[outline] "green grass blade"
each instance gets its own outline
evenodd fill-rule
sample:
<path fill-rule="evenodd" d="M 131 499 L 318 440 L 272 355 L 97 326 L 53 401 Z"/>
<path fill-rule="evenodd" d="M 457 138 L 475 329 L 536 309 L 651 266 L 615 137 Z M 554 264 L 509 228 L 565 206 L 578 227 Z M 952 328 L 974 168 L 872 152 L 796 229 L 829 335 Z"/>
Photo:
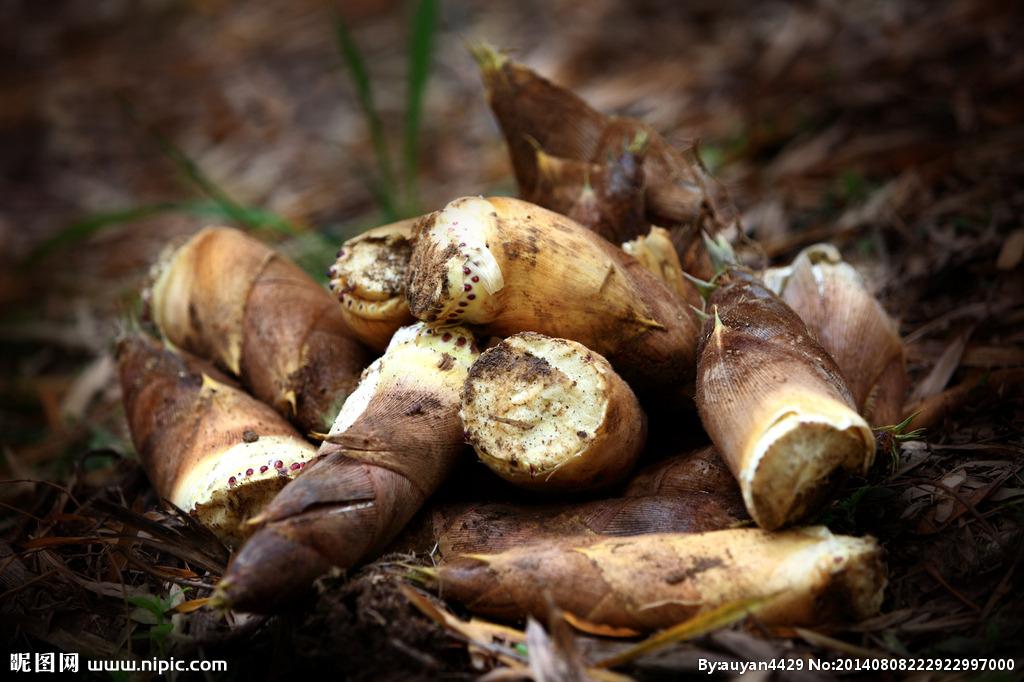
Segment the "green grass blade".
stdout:
<path fill-rule="evenodd" d="M 410 39 L 408 92 L 403 153 L 404 165 L 404 184 L 406 191 L 406 204 L 408 213 L 413 214 L 418 213 L 416 176 L 418 168 L 419 138 L 421 123 L 422 104 L 430 71 L 433 47 L 437 26 L 438 7 L 436 0 L 417 0 L 414 12 Z"/>
<path fill-rule="evenodd" d="M 253 229 L 258 226 L 252 222 L 253 213 L 235 201 L 220 187 L 202 171 L 198 164 L 165 135 L 143 121 L 130 103 L 125 102 L 124 106 L 128 117 L 137 124 L 153 138 L 161 151 L 193 185 L 219 205 L 226 216 L 247 228 Z"/>
<path fill-rule="evenodd" d="M 187 202 L 180 206 L 182 210 L 199 216 L 238 220 L 245 226 L 253 230 L 266 230 L 288 236 L 296 236 L 303 232 L 290 221 L 277 213 L 254 206 L 235 206 L 228 210 L 219 202 Z"/>
<path fill-rule="evenodd" d="M 235 220 L 252 229 L 263 229 L 292 236 L 299 234 L 299 230 L 282 216 L 259 208 L 239 206 L 228 209 L 221 202 L 207 200 L 161 202 L 92 214 L 72 223 L 41 244 L 28 255 L 26 263 L 30 265 L 58 250 L 68 248 L 85 240 L 108 227 L 142 220 L 164 213 L 185 213 L 220 220 Z"/>
<path fill-rule="evenodd" d="M 383 126 L 374 99 L 369 74 L 363 57 L 348 28 L 342 15 L 336 12 L 334 16 L 335 36 L 339 51 L 352 78 L 360 106 L 365 116 L 378 166 L 380 182 L 371 186 L 386 220 L 394 220 L 396 215 L 395 199 L 396 189 L 395 179 L 383 130 Z"/>
<path fill-rule="evenodd" d="M 55 251 L 80 243 L 94 234 L 109 226 L 140 220 L 162 213 L 175 210 L 177 205 L 172 202 L 167 202 L 141 206 L 120 210 L 97 213 L 72 223 L 39 245 L 28 255 L 26 262 L 31 265 Z"/>

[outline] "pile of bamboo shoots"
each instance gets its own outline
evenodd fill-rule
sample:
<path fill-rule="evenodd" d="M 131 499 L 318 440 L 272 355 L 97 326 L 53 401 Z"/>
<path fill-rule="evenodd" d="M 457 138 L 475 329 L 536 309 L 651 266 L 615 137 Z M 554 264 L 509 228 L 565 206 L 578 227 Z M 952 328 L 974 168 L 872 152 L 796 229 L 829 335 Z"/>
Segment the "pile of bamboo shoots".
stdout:
<path fill-rule="evenodd" d="M 761 274 L 741 265 L 722 235 L 727 219 L 721 192 L 689 151 L 679 151 L 641 121 L 604 116 L 571 94 L 490 49 L 476 50 L 493 110 L 507 141 L 522 198 L 462 197 L 423 217 L 371 230 L 342 244 L 325 289 L 280 254 L 234 229 L 206 228 L 156 264 L 147 306 L 162 343 L 139 335 L 121 340 L 119 356 L 126 413 L 141 461 L 158 495 L 191 513 L 235 550 L 211 602 L 223 608 L 266 613 L 286 609 L 325 572 L 357 566 L 384 553 L 420 511 L 418 547 L 437 547 L 440 564 L 416 575 L 475 612 L 510 620 L 546 616 L 551 603 L 585 622 L 639 632 L 657 630 L 739 600 L 761 600 L 755 616 L 765 623 L 792 625 L 867 618 L 880 610 L 887 578 L 881 548 L 874 539 L 836 535 L 812 521 L 848 475 L 865 475 L 876 457 L 873 428 L 900 421 L 907 382 L 902 347 L 895 326 L 852 268 L 831 245 L 812 246 L 787 266 Z M 490 492 L 454 505 L 433 495 L 453 472 L 477 466 L 471 453 L 495 475 Z"/>

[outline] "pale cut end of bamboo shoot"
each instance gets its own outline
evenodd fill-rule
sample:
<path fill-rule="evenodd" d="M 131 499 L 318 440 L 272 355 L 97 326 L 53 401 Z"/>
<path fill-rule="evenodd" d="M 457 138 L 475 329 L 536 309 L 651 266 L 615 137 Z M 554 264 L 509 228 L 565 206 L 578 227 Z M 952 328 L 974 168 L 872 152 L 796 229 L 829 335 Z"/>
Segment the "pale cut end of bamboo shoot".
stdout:
<path fill-rule="evenodd" d="M 168 499 L 181 509 L 192 510 L 204 525 L 232 536 L 236 540 L 242 535 L 233 531 L 262 509 L 288 481 L 304 469 L 307 464 L 315 458 L 315 448 L 295 433 L 259 436 L 255 431 L 250 434 L 243 433 L 236 443 L 217 453 L 209 455 L 180 475 Z M 221 392 L 235 390 L 204 377 L 204 385 L 199 396 L 200 401 L 217 401 Z"/>
<path fill-rule="evenodd" d="M 853 266 L 844 262 L 838 249 L 829 244 L 817 244 L 803 250 L 788 269 L 788 275 L 781 282 L 781 297 L 802 319 L 816 338 L 835 360 L 846 379 L 858 410 L 872 426 L 892 425 L 901 421 L 903 404 L 909 381 L 906 370 L 904 348 L 895 323 L 868 289 L 862 277 Z"/>
<path fill-rule="evenodd" d="M 761 528 L 773 529 L 805 517 L 824 503 L 834 484 L 836 472 L 866 473 L 866 463 L 872 462 L 875 444 L 869 427 L 857 413 L 842 403 L 817 395 L 810 397 L 803 393 L 774 396 L 776 418 L 764 419 L 770 425 L 753 441 L 743 462 L 739 477 L 740 487 L 748 510 Z"/>
<path fill-rule="evenodd" d="M 674 245 L 668 231 L 659 227 L 652 227 L 648 234 L 622 244 L 623 250 L 634 257 L 650 272 L 664 283 L 683 300 L 691 300 L 693 295 L 692 287 L 683 275 L 683 269 Z"/>
<path fill-rule="evenodd" d="M 586 490 L 609 486 L 623 479 L 635 462 L 646 439 L 646 419 L 634 394 L 603 357 L 575 342 L 527 332 L 510 337 L 484 353 L 471 368 L 463 390 L 461 415 L 466 434 L 481 460 L 500 476 L 517 485 L 538 490 Z"/>
<path fill-rule="evenodd" d="M 422 243 L 413 254 L 407 285 L 409 292 L 408 301 L 413 314 L 429 322 L 441 324 L 482 324 L 491 321 L 497 312 L 493 298 L 505 285 L 501 268 L 486 237 L 497 225 L 497 213 L 491 202 L 480 197 L 465 197 L 451 202 L 443 209 L 421 219 L 415 226 L 415 240 Z"/>
<path fill-rule="evenodd" d="M 775 625 L 798 626 L 862 620 L 879 613 L 887 581 L 882 551 L 875 539 L 835 535 L 823 526 L 772 533 L 752 528 L 720 530 L 703 533 L 669 533 L 614 538 L 580 546 L 570 539 L 520 546 L 497 554 L 473 554 L 441 564 L 435 577 L 445 596 L 464 603 L 471 611 L 487 616 L 515 620 L 548 613 L 548 594 L 555 605 L 588 622 L 643 631 L 662 629 L 728 604 L 750 600 L 764 600 L 753 614 L 762 622 Z"/>
<path fill-rule="evenodd" d="M 708 320 L 698 368 L 697 403 L 703 424 L 739 483 L 748 512 L 760 527 L 770 530 L 801 520 L 821 506 L 846 473 L 865 474 L 875 459 L 875 441 L 870 427 L 858 413 L 841 372 L 827 352 L 814 340 L 799 317 L 775 295 L 752 279 L 732 272 L 733 279 L 710 296 L 714 317 Z"/>
<path fill-rule="evenodd" d="M 141 463 L 158 494 L 193 515 L 229 545 L 237 545 L 247 533 L 245 521 L 260 511 L 290 479 L 299 473 L 315 456 L 315 449 L 270 407 L 205 372 L 199 362 L 176 354 L 143 337 L 129 337 L 119 342 L 118 355 L 126 415 Z"/>
<path fill-rule="evenodd" d="M 382 352 L 397 329 L 414 321 L 404 297 L 404 283 L 412 248 L 411 241 L 412 229 L 415 219 L 409 219 L 369 230 L 345 242 L 339 251 L 336 262 L 328 270 L 331 290 L 337 295 L 345 319 L 355 335 L 368 346 Z"/>
<path fill-rule="evenodd" d="M 349 397 L 338 414 L 327 437 L 342 436 L 363 416 L 372 400 L 385 400 L 389 390 L 398 390 L 405 383 L 412 385 L 422 384 L 446 392 L 452 388 L 451 399 L 456 402 L 468 369 L 480 355 L 473 333 L 464 326 L 431 327 L 421 322 L 400 328 L 393 336 L 383 356 L 370 365 L 363 373 L 359 386 Z M 401 400 L 402 395 L 396 395 L 396 400 Z"/>

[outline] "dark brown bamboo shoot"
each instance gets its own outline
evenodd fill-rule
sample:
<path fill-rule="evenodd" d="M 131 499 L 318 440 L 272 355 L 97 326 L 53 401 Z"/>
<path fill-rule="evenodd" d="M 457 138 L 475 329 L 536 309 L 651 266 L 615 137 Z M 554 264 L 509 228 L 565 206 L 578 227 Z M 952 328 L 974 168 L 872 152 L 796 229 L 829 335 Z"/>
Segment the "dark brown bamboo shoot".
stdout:
<path fill-rule="evenodd" d="M 238 544 L 247 533 L 244 522 L 263 508 L 283 486 L 315 457 L 315 448 L 302 438 L 277 412 L 230 384 L 230 380 L 195 360 L 169 351 L 150 338 L 136 335 L 123 338 L 118 345 L 118 359 L 125 412 L 139 460 L 157 494 L 196 517 L 229 545 Z"/>
<path fill-rule="evenodd" d="M 459 416 L 459 394 L 470 365 L 478 355 L 471 332 L 458 326 L 432 330 L 418 324 L 398 330 L 385 353 L 365 371 L 356 391 L 348 398 L 319 451 L 317 459 L 300 478 L 283 490 L 255 521 L 259 528 L 233 559 L 214 596 L 215 604 L 244 611 L 271 612 L 286 607 L 290 600 L 308 589 L 314 579 L 333 566 L 349 568 L 377 554 L 393 539 L 447 475 L 465 448 Z"/>

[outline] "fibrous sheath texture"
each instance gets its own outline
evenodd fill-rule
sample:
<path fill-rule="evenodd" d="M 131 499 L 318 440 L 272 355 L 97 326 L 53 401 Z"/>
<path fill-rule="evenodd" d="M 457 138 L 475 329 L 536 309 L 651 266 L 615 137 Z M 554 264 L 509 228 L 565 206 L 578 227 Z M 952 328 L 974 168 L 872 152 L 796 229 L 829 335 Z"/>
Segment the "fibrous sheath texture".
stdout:
<path fill-rule="evenodd" d="M 322 431 L 328 428 L 344 399 L 355 388 L 359 374 L 369 361 L 369 355 L 350 330 L 336 302 L 326 290 L 285 257 L 238 230 L 226 228 L 205 228 L 158 264 L 149 302 L 152 317 L 163 335 L 175 345 L 211 361 L 241 379 L 256 397 L 268 403 L 305 431 Z"/>
<path fill-rule="evenodd" d="M 290 479 L 305 467 L 315 456 L 315 448 L 302 438 L 289 423 L 268 406 L 250 397 L 219 372 L 197 360 L 168 350 L 150 338 L 139 335 L 123 338 L 117 348 L 126 417 L 143 467 L 158 494 L 194 516 L 227 543 L 236 546 L 247 533 L 245 522 L 259 512 Z"/>
<path fill-rule="evenodd" d="M 465 448 L 459 413 L 461 386 L 478 352 L 471 331 L 458 326 L 435 329 L 417 324 L 398 330 L 383 356 L 366 369 L 358 386 L 343 406 L 307 472 L 285 488 L 253 523 L 258 529 L 233 559 L 216 595 L 219 604 L 247 611 L 274 612 L 308 589 L 315 578 L 332 567 L 349 568 L 381 551 L 443 481 Z"/>
<path fill-rule="evenodd" d="M 881 605 L 886 581 L 881 549 L 873 539 L 834 535 L 821 526 L 775 533 L 752 528 L 685 534 L 658 534 L 608 539 L 581 547 L 570 540 L 525 545 L 494 554 L 473 554 L 442 564 L 433 575 L 448 597 L 459 600 L 476 613 L 513 619 L 525 613 L 540 617 L 548 611 L 548 594 L 557 606 L 587 621 L 639 631 L 662 629 L 728 603 L 761 597 L 767 601 L 756 613 L 766 623 L 806 625 L 837 619 L 861 619 L 876 614 Z M 535 587 L 544 584 L 546 595 Z"/>
<path fill-rule="evenodd" d="M 737 271 L 729 282 L 717 289 L 708 300 L 713 314 L 706 322 L 698 369 L 696 402 L 705 428 L 739 482 L 748 511 L 760 527 L 771 530 L 798 521 L 822 506 L 844 473 L 866 474 L 875 458 L 875 443 L 872 431 L 857 411 L 846 381 L 834 360 L 810 334 L 805 324 L 784 302 L 750 275 Z"/>

